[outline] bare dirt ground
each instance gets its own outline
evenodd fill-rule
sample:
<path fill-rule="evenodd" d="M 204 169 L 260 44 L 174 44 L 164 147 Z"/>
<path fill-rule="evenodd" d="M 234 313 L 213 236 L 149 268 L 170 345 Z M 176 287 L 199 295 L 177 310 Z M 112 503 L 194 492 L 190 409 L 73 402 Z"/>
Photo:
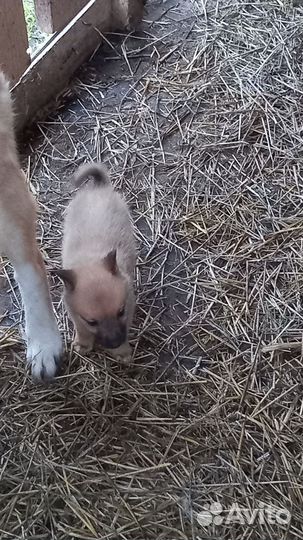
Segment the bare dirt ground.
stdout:
<path fill-rule="evenodd" d="M 24 347 L 18 333 L 23 314 L 9 263 L 3 266 L 1 345 L 0 488 L 0 539 L 110 539 L 281 539 L 302 538 L 302 240 L 303 236 L 302 201 L 302 32 L 303 12 L 300 1 L 293 6 L 278 1 L 232 2 L 152 1 L 147 5 L 142 30 L 134 35 L 111 35 L 90 61 L 83 66 L 47 121 L 39 122 L 21 149 L 30 187 L 40 202 L 39 234 L 48 268 L 59 267 L 63 212 L 73 192 L 70 177 L 80 162 L 99 159 L 108 163 L 114 184 L 125 194 L 135 222 L 139 254 L 137 272 L 138 307 L 132 335 L 134 365 L 124 368 L 101 352 L 85 357 L 70 352 L 72 329 L 61 302 L 61 283 L 52 281 L 52 295 L 67 351 L 62 374 L 53 386 L 36 387 L 24 369 Z"/>

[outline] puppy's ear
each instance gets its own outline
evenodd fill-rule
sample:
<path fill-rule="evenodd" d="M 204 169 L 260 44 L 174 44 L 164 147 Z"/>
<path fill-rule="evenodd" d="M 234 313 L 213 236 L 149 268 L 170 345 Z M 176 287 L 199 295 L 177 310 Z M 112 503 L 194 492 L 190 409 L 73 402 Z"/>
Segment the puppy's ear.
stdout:
<path fill-rule="evenodd" d="M 60 269 L 58 270 L 53 270 L 50 274 L 55 275 L 60 278 L 63 282 L 67 290 L 72 291 L 74 290 L 76 282 L 76 278 L 75 274 L 73 270 Z"/>
<path fill-rule="evenodd" d="M 105 266 L 109 272 L 110 272 L 114 275 L 118 273 L 118 269 L 116 257 L 116 250 L 112 250 L 114 251 L 109 252 L 103 261 Z"/>

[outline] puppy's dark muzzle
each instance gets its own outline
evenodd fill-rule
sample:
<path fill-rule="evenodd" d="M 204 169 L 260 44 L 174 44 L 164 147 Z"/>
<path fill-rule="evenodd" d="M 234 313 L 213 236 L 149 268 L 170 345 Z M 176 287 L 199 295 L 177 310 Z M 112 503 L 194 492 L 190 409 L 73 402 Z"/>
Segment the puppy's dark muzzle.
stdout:
<path fill-rule="evenodd" d="M 112 336 L 105 336 L 98 334 L 97 333 L 96 340 L 97 344 L 98 344 L 102 346 L 107 349 L 115 349 L 119 347 L 125 343 L 126 339 L 126 331 L 124 330 L 119 331 L 119 332 Z"/>

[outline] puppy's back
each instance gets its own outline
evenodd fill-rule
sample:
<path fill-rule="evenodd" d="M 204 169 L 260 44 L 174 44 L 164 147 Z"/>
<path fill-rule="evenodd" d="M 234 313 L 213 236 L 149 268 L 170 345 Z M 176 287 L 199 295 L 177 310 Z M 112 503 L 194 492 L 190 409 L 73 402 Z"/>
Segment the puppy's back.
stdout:
<path fill-rule="evenodd" d="M 131 218 L 126 204 L 120 194 L 114 190 L 106 170 L 102 165 L 98 164 L 84 165 L 80 167 L 74 177 L 74 183 L 81 187 L 67 209 L 64 231 L 63 252 L 63 261 L 64 267 L 81 265 L 91 261 L 105 257 L 113 249 L 117 250 L 117 262 L 123 272 L 131 273 L 135 264 L 136 254 L 136 249 Z"/>

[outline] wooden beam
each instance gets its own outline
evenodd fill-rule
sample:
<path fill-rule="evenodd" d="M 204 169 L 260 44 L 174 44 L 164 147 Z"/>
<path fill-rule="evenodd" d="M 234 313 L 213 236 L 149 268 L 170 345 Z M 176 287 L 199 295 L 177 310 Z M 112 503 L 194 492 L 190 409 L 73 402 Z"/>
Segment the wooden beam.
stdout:
<path fill-rule="evenodd" d="M 22 0 L 1 0 L 0 15 L 0 67 L 10 79 L 15 83 L 30 64 L 30 58 L 27 52 L 28 46 L 28 41 L 26 25 L 23 8 Z"/>
<path fill-rule="evenodd" d="M 41 31 L 50 34 L 62 30 L 67 23 L 71 21 L 88 2 L 88 0 L 35 0 L 35 8 L 38 25 Z"/>

